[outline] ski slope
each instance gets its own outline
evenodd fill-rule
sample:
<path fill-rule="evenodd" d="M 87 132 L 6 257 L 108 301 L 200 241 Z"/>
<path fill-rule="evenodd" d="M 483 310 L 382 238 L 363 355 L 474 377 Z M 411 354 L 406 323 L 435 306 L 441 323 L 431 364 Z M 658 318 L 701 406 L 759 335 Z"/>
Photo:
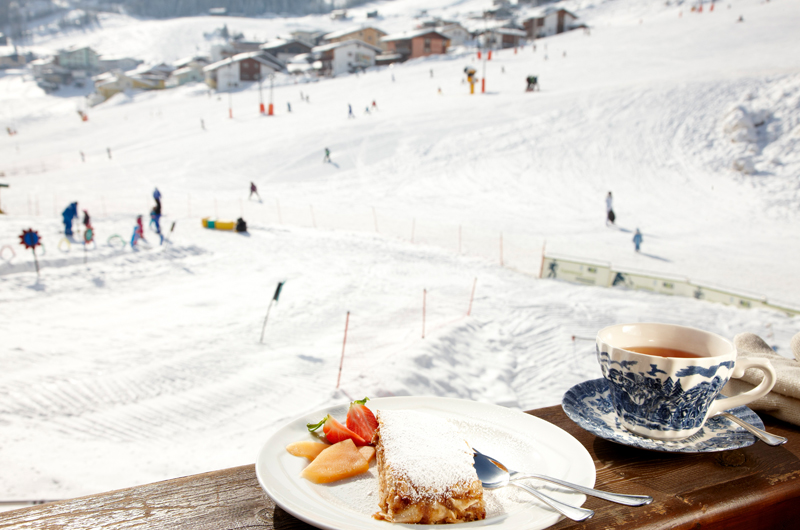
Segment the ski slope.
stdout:
<path fill-rule="evenodd" d="M 469 50 L 318 82 L 276 79 L 274 117 L 259 116 L 257 85 L 213 95 L 201 84 L 160 92 L 120 94 L 89 111 L 89 122 L 77 120 L 84 96 L 77 88 L 44 95 L 26 73 L 7 71 L 0 79 L 0 121 L 19 131 L 0 140 L 0 168 L 11 188 L 1 190 L 0 245 L 13 244 L 17 257 L 0 265 L 0 431 L 0 499 L 64 498 L 251 462 L 271 431 L 299 413 L 353 397 L 430 394 L 479 400 L 525 409 L 560 403 L 562 393 L 578 382 L 599 377 L 590 340 L 601 327 L 619 322 L 652 320 L 693 325 L 731 337 L 743 331 L 755 332 L 783 350 L 798 327 L 797 319 L 769 311 L 740 309 L 640 292 L 582 287 L 538 279 L 501 266 L 495 254 L 498 234 L 534 270 L 541 250 L 612 262 L 615 266 L 679 275 L 800 306 L 799 162 L 800 78 L 799 5 L 789 1 L 737 1 L 698 16 L 682 6 L 632 0 L 567 2 L 592 27 L 590 36 L 578 31 L 537 41 L 537 49 L 502 50 L 486 63 L 487 94 L 470 96 L 461 74 L 467 64 L 484 69 Z M 109 55 L 133 55 L 159 62 L 206 51 L 211 42 L 201 35 L 221 25 L 219 18 L 205 17 L 158 21 L 114 15 L 91 32 L 35 36 L 34 48 L 88 44 Z M 374 3 L 352 11 L 353 21 L 338 23 L 319 17 L 225 20 L 230 30 L 265 39 L 301 27 L 336 30 L 364 19 L 362 11 L 378 9 L 386 32 L 410 28 L 418 11 L 464 20 L 490 2 L 411 1 Z M 105 240 L 114 233 L 128 240 L 136 214 L 148 213 L 156 185 L 164 195 L 164 227 L 176 222 L 170 245 L 130 250 L 109 247 Z M 60 252 L 60 211 L 74 199 L 91 212 L 99 247 Z M 46 244 L 40 279 L 32 271 L 32 255 L 17 244 L 20 231 L 38 228 Z M 203 230 L 199 217 L 237 218 L 248 220 L 249 236 Z M 279 303 L 272 308 L 264 346 L 258 343 L 266 307 L 278 281 L 287 281 Z M 618 228 L 604 226 L 604 196 L 613 191 Z M 347 311 L 350 319 L 340 389 L 336 388 Z M 528 74 L 539 75 L 541 93 L 523 93 Z M 630 240 L 637 226 L 644 234 L 643 253 L 635 254 Z M 249 181 L 257 183 L 263 202 L 247 200 Z M 422 339 L 422 289 L 426 290 L 426 333 Z M 324 147 L 330 148 L 333 164 L 321 164 Z M 476 297 L 467 316 L 474 279 Z M 375 100 L 378 111 L 363 112 Z M 348 103 L 357 117 L 347 120 Z"/>

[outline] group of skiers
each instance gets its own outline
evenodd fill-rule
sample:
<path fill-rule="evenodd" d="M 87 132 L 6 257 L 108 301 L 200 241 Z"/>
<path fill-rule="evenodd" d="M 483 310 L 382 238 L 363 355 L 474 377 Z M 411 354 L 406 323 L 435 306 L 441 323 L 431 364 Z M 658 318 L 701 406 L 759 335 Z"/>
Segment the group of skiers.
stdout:
<path fill-rule="evenodd" d="M 160 221 L 162 214 L 161 193 L 156 186 L 153 193 L 155 204 L 150 213 L 150 227 L 154 229 L 157 234 L 160 238 L 160 243 L 163 244 L 164 237 L 161 230 Z M 131 240 L 131 245 L 134 249 L 139 240 L 143 240 L 146 241 L 144 234 L 143 224 L 141 215 L 137 216 L 137 220 Z"/>
<path fill-rule="evenodd" d="M 164 239 L 161 228 L 160 223 L 162 213 L 161 194 L 157 187 L 152 194 L 156 204 L 150 212 L 150 225 L 159 236 L 162 244 Z M 74 235 L 73 230 L 73 223 L 79 219 L 78 208 L 78 201 L 69 204 L 62 213 L 62 217 L 64 226 L 64 233 L 68 238 L 72 239 Z M 131 248 L 136 248 L 139 241 L 146 241 L 144 234 L 144 229 L 142 216 L 138 214 L 130 242 Z M 86 244 L 93 241 L 94 235 L 94 231 L 88 211 L 83 209 L 84 240 Z"/>
<path fill-rule="evenodd" d="M 78 201 L 69 204 L 62 213 L 62 217 L 64 226 L 64 231 L 66 237 L 73 238 L 73 221 L 77 222 L 79 218 L 78 209 Z M 92 242 L 93 237 L 93 229 L 88 211 L 84 209 L 83 212 L 84 238 L 86 243 Z"/>
<path fill-rule="evenodd" d="M 616 216 L 613 209 L 613 198 L 612 193 L 610 190 L 606 198 L 606 226 L 611 225 L 615 225 Z M 643 241 L 643 237 L 638 227 L 636 230 L 632 240 L 634 244 L 636 253 L 640 252 L 641 245 Z"/>

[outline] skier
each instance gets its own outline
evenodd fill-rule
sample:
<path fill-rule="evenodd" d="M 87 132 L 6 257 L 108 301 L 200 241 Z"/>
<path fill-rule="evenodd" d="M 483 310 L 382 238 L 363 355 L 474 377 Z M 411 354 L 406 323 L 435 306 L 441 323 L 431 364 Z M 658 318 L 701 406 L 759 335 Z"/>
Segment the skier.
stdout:
<path fill-rule="evenodd" d="M 137 228 L 139 236 L 139 238 L 145 241 L 147 240 L 144 236 L 144 234 L 142 216 L 138 214 L 137 219 Z"/>
<path fill-rule="evenodd" d="M 531 91 L 538 91 L 539 89 L 538 81 L 538 77 L 533 75 L 529 75 L 526 79 L 527 83 L 526 92 Z"/>
<path fill-rule="evenodd" d="M 433 69 L 430 69 L 430 77 L 433 78 L 434 76 Z"/>
<path fill-rule="evenodd" d="M 635 246 L 635 250 L 637 253 L 640 252 L 640 246 L 643 240 L 642 235 L 639 229 L 637 228 L 634 236 L 632 240 Z"/>
<path fill-rule="evenodd" d="M 348 105 L 348 119 L 351 118 L 355 118 L 355 116 L 353 112 L 352 107 L 349 103 Z"/>
<path fill-rule="evenodd" d="M 110 147 L 107 147 L 107 154 L 109 159 L 112 159 L 111 151 Z"/>
<path fill-rule="evenodd" d="M 161 202 L 161 193 L 156 186 L 153 193 L 153 197 L 156 203 L 156 207 L 158 211 L 158 215 L 160 216 L 162 207 Z"/>
<path fill-rule="evenodd" d="M 201 121 L 201 126 L 202 130 L 206 130 L 205 128 L 204 119 L 199 120 Z"/>
<path fill-rule="evenodd" d="M 155 228 L 155 232 L 160 236 L 162 244 L 163 242 L 163 236 L 161 232 L 160 223 L 160 219 L 161 215 L 160 210 L 155 206 L 151 211 L 150 216 L 151 220 L 150 222 L 150 226 Z"/>
<path fill-rule="evenodd" d="M 83 220 L 83 224 L 87 230 L 92 228 L 90 217 L 87 210 L 84 209 L 83 212 L 84 215 Z"/>
<path fill-rule="evenodd" d="M 370 114 L 370 107 L 368 106 L 366 107 L 365 108 L 365 114 Z"/>
<path fill-rule="evenodd" d="M 371 105 L 373 110 L 377 110 L 377 105 L 375 100 L 372 100 L 372 104 Z"/>
<path fill-rule="evenodd" d="M 613 210 L 613 200 L 611 191 L 609 191 L 606 200 L 606 208 L 607 212 L 606 225 L 610 223 L 614 226 L 615 218 L 615 214 Z"/>
<path fill-rule="evenodd" d="M 85 155 L 83 151 L 80 151 L 80 154 L 82 162 L 85 162 Z"/>
<path fill-rule="evenodd" d="M 292 112 L 291 107 L 291 103 L 289 102 L 287 102 L 287 108 L 289 113 L 291 113 Z"/>
<path fill-rule="evenodd" d="M 250 194 L 248 199 L 250 200 L 254 194 L 258 197 L 259 201 L 261 201 L 261 198 L 257 190 L 257 188 L 255 184 L 251 180 L 250 187 Z"/>
<path fill-rule="evenodd" d="M 62 213 L 63 221 L 65 228 L 65 235 L 71 237 L 73 234 L 72 229 L 72 225 L 73 219 L 78 219 L 78 203 L 73 201 Z"/>
<path fill-rule="evenodd" d="M 330 155 L 330 150 L 327 148 L 325 148 L 324 153 L 325 153 L 323 161 L 323 163 L 327 162 L 329 163 L 331 162 Z"/>
<path fill-rule="evenodd" d="M 132 236 L 131 240 L 131 244 L 132 248 L 136 248 L 136 246 L 139 240 L 144 240 L 145 242 L 143 227 L 142 216 L 138 214 L 136 224 L 134 227 Z"/>

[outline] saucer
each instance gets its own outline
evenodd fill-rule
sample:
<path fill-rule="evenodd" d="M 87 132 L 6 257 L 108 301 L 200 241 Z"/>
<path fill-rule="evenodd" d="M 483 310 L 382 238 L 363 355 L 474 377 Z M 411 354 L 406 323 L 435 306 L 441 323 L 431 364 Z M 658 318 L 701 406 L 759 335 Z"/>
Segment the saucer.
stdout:
<path fill-rule="evenodd" d="M 753 435 L 736 425 L 721 417 L 708 419 L 702 429 L 689 438 L 678 440 L 659 440 L 642 437 L 629 431 L 622 426 L 611 404 L 607 381 L 603 378 L 582 382 L 566 392 L 562 401 L 562 406 L 567 416 L 581 427 L 597 436 L 613 442 L 642 449 L 666 452 L 691 453 L 718 452 L 746 447 L 755 443 L 756 439 Z M 744 406 L 726 411 L 754 426 L 763 429 L 763 421 L 750 409 Z"/>

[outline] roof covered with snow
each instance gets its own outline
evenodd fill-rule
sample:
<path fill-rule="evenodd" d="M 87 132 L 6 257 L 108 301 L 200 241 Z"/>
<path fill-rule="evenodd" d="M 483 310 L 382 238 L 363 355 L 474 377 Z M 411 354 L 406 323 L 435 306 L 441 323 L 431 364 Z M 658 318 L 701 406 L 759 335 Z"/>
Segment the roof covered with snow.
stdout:
<path fill-rule="evenodd" d="M 411 31 L 406 31 L 385 36 L 380 40 L 383 42 L 406 40 L 430 34 L 435 34 L 444 39 L 450 39 L 435 28 L 423 28 Z"/>
<path fill-rule="evenodd" d="M 377 47 L 357 39 L 349 39 L 349 40 L 327 44 L 315 47 L 312 49 L 312 53 L 319 53 L 342 47 L 353 45 L 357 45 L 365 47 L 373 50 L 377 53 L 379 53 L 383 50 Z"/>
<path fill-rule="evenodd" d="M 373 26 L 369 25 L 363 25 L 361 26 L 354 26 L 344 29 L 325 34 L 323 38 L 327 40 L 343 37 L 356 32 L 362 31 L 366 29 L 372 29 L 381 34 L 386 36 L 386 32 L 383 31 Z"/>
<path fill-rule="evenodd" d="M 265 65 L 278 70 L 285 70 L 285 64 L 267 52 L 261 51 L 254 51 L 252 52 L 244 52 L 211 64 L 203 68 L 203 72 L 210 72 L 225 66 L 248 59 L 253 59 Z"/>

